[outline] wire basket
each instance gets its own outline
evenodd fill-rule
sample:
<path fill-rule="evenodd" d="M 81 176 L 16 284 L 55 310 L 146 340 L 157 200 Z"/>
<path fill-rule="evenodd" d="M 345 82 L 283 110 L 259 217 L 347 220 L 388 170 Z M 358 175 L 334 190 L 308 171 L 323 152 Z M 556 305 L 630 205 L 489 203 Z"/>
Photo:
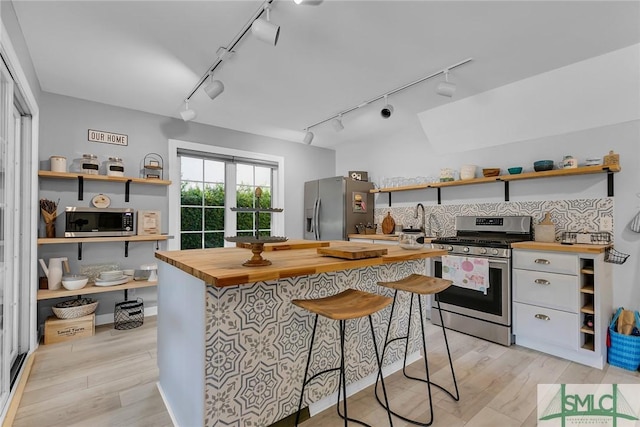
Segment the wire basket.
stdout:
<path fill-rule="evenodd" d="M 608 244 L 612 241 L 610 232 L 589 232 L 585 233 L 577 232 L 563 232 L 561 237 L 561 241 L 567 243 L 599 244 Z"/>
<path fill-rule="evenodd" d="M 127 301 L 116 303 L 114 313 L 114 329 L 123 330 L 133 329 L 142 326 L 144 321 L 144 307 L 142 298 L 139 298 L 135 301 Z"/>
<path fill-rule="evenodd" d="M 630 255 L 629 254 L 625 254 L 618 251 L 613 248 L 608 248 L 605 252 L 605 256 L 604 261 L 607 262 L 617 264 L 624 264 Z"/>
<path fill-rule="evenodd" d="M 85 316 L 94 313 L 98 307 L 98 302 L 92 299 L 86 298 L 80 298 L 82 299 L 69 300 L 53 305 L 52 310 L 56 317 L 63 319 L 71 319 Z"/>

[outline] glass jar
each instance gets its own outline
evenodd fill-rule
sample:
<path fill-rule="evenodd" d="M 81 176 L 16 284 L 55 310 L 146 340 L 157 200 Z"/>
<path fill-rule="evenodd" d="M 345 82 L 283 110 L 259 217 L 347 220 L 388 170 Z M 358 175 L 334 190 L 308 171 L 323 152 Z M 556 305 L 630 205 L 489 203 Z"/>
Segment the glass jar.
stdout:
<path fill-rule="evenodd" d="M 117 157 L 109 157 L 109 161 L 107 163 L 107 176 L 113 176 L 124 177 L 124 168 L 123 163 L 121 158 Z"/>
<path fill-rule="evenodd" d="M 99 171 L 99 165 L 98 156 L 91 154 L 83 154 L 81 169 L 82 173 L 87 174 L 94 175 L 98 175 Z"/>
<path fill-rule="evenodd" d="M 421 249 L 424 245 L 424 234 L 418 229 L 414 229 L 412 228 L 408 229 L 404 228 L 398 237 L 399 246 L 404 249 Z"/>

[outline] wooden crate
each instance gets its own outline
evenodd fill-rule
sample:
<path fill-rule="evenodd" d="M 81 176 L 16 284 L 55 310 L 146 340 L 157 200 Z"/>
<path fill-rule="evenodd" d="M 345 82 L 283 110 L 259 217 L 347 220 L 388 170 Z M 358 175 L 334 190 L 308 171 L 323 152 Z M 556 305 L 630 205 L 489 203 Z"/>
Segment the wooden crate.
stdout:
<path fill-rule="evenodd" d="M 91 314 L 89 315 L 72 319 L 60 319 L 54 316 L 47 318 L 45 322 L 44 344 L 50 344 L 67 341 L 79 338 L 93 336 L 95 333 L 95 314 Z"/>

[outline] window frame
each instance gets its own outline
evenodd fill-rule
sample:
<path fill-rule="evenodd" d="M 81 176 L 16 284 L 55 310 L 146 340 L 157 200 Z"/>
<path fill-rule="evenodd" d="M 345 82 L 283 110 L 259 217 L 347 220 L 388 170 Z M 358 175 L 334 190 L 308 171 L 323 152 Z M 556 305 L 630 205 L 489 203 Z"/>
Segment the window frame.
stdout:
<path fill-rule="evenodd" d="M 180 235 L 181 231 L 180 214 L 181 163 L 178 153 L 179 149 L 206 153 L 240 157 L 242 158 L 266 161 L 277 163 L 277 169 L 273 169 L 272 188 L 272 207 L 284 207 L 284 157 L 223 147 L 173 139 L 169 139 L 168 150 L 169 178 L 172 182 L 168 188 L 169 234 L 175 237 L 168 241 L 168 250 L 180 250 Z M 280 236 L 284 235 L 284 214 L 273 214 L 271 224 L 271 234 Z M 225 209 L 225 229 L 231 229 L 235 231 L 237 227 L 236 213 L 229 209 Z M 226 168 L 226 188 L 236 188 L 235 166 L 232 168 Z M 234 243 L 225 241 L 225 247 L 234 247 Z M 229 194 L 235 204 L 235 190 Z"/>

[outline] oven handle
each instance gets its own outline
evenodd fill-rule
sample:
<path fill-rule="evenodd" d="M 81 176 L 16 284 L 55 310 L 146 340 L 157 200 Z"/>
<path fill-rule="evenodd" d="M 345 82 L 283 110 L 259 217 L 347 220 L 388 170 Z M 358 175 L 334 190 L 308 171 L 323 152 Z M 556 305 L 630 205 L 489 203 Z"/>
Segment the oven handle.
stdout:
<path fill-rule="evenodd" d="M 487 259 L 490 264 L 496 263 L 499 264 L 503 264 L 508 265 L 509 263 L 509 259 L 505 258 L 493 258 L 489 257 L 473 256 L 457 255 L 453 255 L 456 256 L 461 256 L 469 258 Z M 434 257 L 430 259 L 434 260 L 432 261 L 442 261 L 442 257 Z"/>

